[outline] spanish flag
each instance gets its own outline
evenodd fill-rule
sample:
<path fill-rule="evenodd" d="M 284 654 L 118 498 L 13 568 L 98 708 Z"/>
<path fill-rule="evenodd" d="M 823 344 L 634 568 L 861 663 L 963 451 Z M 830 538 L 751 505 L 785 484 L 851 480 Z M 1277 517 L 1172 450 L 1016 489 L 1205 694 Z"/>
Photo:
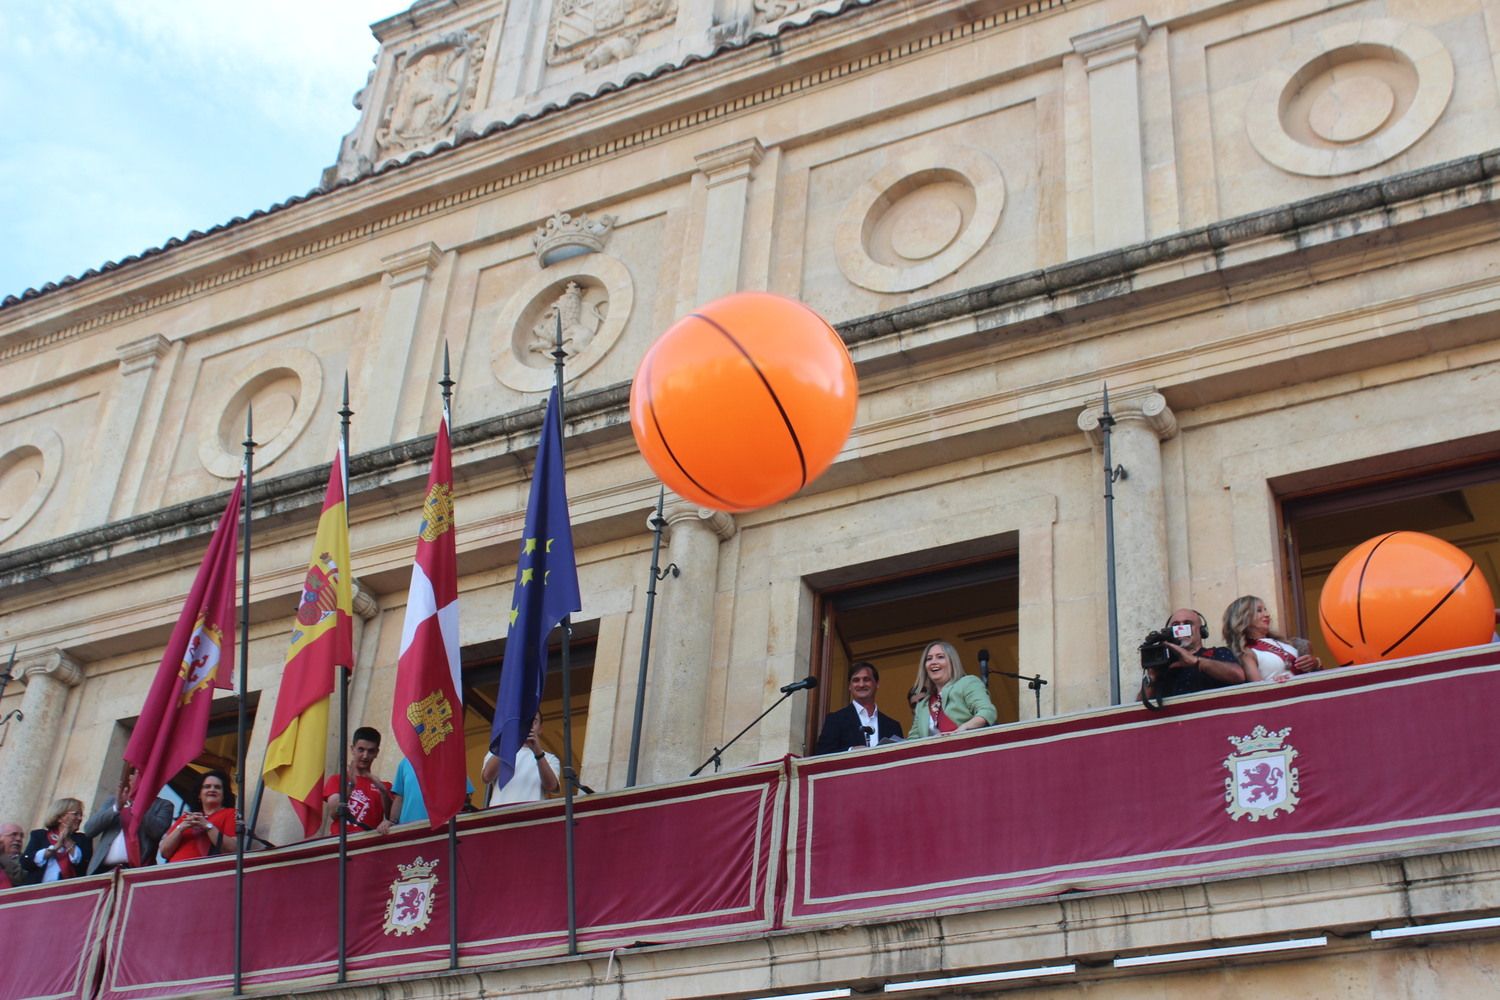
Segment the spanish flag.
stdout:
<path fill-rule="evenodd" d="M 335 689 L 335 668 L 352 669 L 352 583 L 346 500 L 346 459 L 341 445 L 331 472 L 309 566 L 302 589 L 278 695 L 264 767 L 265 785 L 290 797 L 308 838 L 316 835 L 322 822 L 324 774 L 331 698 Z"/>

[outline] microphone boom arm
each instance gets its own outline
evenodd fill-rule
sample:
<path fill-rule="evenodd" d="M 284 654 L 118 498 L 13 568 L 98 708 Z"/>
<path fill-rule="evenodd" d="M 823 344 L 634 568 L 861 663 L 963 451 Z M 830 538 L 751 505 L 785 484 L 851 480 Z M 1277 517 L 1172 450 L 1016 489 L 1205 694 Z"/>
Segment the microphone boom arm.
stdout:
<path fill-rule="evenodd" d="M 689 777 L 696 777 L 712 762 L 716 773 L 721 769 L 721 755 L 758 723 L 797 691 L 816 686 L 815 679 L 810 677 L 794 685 L 787 685 L 791 690 L 784 689 L 780 698 L 766 709 L 721 747 L 716 746 L 709 758 L 692 771 Z M 814 680 L 814 684 L 808 685 L 805 680 Z"/>
<path fill-rule="evenodd" d="M 1041 687 L 1049 682 L 1039 674 L 1030 676 L 999 670 L 991 672 L 998 676 L 1008 677 L 1027 682 L 1027 687 L 1033 691 L 1036 699 L 1036 715 L 1040 719 L 1040 701 Z"/>

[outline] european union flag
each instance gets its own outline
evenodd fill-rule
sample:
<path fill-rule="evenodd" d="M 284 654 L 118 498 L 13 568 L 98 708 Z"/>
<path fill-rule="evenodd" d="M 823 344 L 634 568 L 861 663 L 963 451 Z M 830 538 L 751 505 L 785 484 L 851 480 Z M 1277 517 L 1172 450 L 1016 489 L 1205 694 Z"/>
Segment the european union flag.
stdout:
<path fill-rule="evenodd" d="M 540 704 L 546 673 L 548 635 L 563 618 L 580 609 L 581 603 L 566 495 L 559 393 L 554 386 L 547 405 L 527 511 L 489 749 L 500 762 L 496 788 L 504 787 L 513 776 L 516 756 L 527 735 Z"/>

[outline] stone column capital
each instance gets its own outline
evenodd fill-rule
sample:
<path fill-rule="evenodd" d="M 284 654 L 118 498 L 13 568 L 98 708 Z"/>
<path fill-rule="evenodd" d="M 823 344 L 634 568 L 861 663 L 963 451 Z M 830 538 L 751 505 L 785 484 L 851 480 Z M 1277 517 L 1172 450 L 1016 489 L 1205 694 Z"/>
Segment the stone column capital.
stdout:
<path fill-rule="evenodd" d="M 139 371 L 153 369 L 158 362 L 171 349 L 171 342 L 159 332 L 141 339 L 124 344 L 117 348 L 121 373 L 127 375 Z"/>
<path fill-rule="evenodd" d="M 707 176 L 710 187 L 738 179 L 748 178 L 754 167 L 760 163 L 765 156 L 765 149 L 758 139 L 752 137 L 695 156 L 695 164 Z"/>
<path fill-rule="evenodd" d="M 1090 72 L 1118 62 L 1135 59 L 1150 34 L 1151 29 L 1144 17 L 1139 16 L 1074 36 L 1070 40 L 1076 53 L 1084 58 L 1086 70 Z"/>
<path fill-rule="evenodd" d="M 442 251 L 430 241 L 416 247 L 383 257 L 381 261 L 386 277 L 387 283 L 393 286 L 427 278 L 438 266 L 443 256 Z"/>
<path fill-rule="evenodd" d="M 1148 427 L 1161 442 L 1172 438 L 1178 431 L 1177 421 L 1166 399 L 1152 385 L 1110 394 L 1110 412 L 1117 426 L 1131 423 Z M 1089 400 L 1077 420 L 1078 427 L 1089 439 L 1092 447 L 1102 446 L 1101 418 L 1102 414 L 1102 398 Z"/>
<path fill-rule="evenodd" d="M 735 534 L 736 526 L 731 514 L 707 508 L 675 496 L 669 496 L 665 505 L 664 516 L 667 524 L 665 530 L 669 535 L 680 524 L 684 523 L 701 525 L 714 533 L 721 542 L 730 539 Z"/>
<path fill-rule="evenodd" d="M 356 615 L 364 621 L 370 621 L 379 613 L 380 607 L 378 600 L 370 591 L 366 589 L 356 580 L 352 586 L 353 609 Z"/>
<path fill-rule="evenodd" d="M 82 682 L 84 674 L 82 665 L 59 647 L 24 655 L 18 659 L 15 669 L 15 676 L 30 686 L 32 678 L 38 676 L 47 677 L 69 687 L 75 687 Z"/>

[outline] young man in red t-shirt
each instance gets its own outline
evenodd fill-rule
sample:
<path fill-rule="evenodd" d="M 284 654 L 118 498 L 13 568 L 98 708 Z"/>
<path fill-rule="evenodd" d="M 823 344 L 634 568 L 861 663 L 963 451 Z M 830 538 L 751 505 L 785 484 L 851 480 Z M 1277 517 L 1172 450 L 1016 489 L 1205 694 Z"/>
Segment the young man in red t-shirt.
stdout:
<path fill-rule="evenodd" d="M 349 771 L 350 789 L 348 811 L 351 818 L 349 829 L 351 833 L 370 829 L 385 834 L 392 824 L 389 818 L 391 799 L 390 785 L 374 777 L 371 770 L 380 748 L 381 736 L 378 730 L 371 727 L 360 727 L 353 732 Z M 338 836 L 342 821 L 338 818 L 340 802 L 340 776 L 336 773 L 329 776 L 324 785 L 325 805 L 325 821 L 330 820 L 329 833 Z"/>

